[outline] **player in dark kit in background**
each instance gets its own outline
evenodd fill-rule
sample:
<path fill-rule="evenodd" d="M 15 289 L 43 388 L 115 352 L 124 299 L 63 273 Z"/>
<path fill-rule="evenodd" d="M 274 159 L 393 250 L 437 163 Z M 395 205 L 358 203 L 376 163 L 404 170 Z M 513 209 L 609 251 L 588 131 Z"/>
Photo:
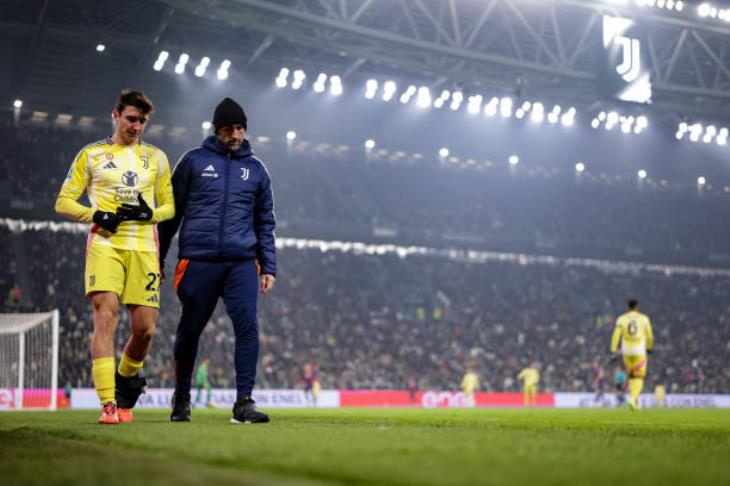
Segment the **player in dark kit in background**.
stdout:
<path fill-rule="evenodd" d="M 301 380 L 304 386 L 305 398 L 308 404 L 316 407 L 320 388 L 317 368 L 312 363 L 308 363 L 303 366 L 302 378 Z"/>
<path fill-rule="evenodd" d="M 232 423 L 260 423 L 269 421 L 269 416 L 257 410 L 251 395 L 254 386 L 259 349 L 257 314 L 258 293 L 267 293 L 274 287 L 276 271 L 273 200 L 269 175 L 262 161 L 254 156 L 246 136 L 247 118 L 241 106 L 227 97 L 216 107 L 213 122 L 215 134 L 205 139 L 201 146 L 185 153 L 173 171 L 172 181 L 177 212 L 176 217 L 160 227 L 160 256 L 162 269 L 172 238 L 182 223 L 179 239 L 179 262 L 175 271 L 174 287 L 182 304 L 182 312 L 174 344 L 175 377 L 176 381 L 171 421 L 190 422 L 191 411 L 190 400 L 191 381 L 200 336 L 221 297 L 233 324 L 235 339 L 235 362 L 237 399 L 233 409 Z"/>

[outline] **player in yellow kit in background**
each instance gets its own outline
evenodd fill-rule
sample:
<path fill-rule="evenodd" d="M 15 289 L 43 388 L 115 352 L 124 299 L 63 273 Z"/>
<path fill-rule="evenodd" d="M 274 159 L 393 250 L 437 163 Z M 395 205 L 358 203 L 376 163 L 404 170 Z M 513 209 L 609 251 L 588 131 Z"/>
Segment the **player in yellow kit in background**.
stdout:
<path fill-rule="evenodd" d="M 464 394 L 466 407 L 475 407 L 476 405 L 475 393 L 480 385 L 478 376 L 474 367 L 473 366 L 469 366 L 462 380 L 461 385 Z"/>
<path fill-rule="evenodd" d="M 526 407 L 537 405 L 537 386 L 539 382 L 540 376 L 537 363 L 533 363 L 524 369 L 519 374 L 517 378 L 523 382 L 524 405 Z"/>
<path fill-rule="evenodd" d="M 632 411 L 639 408 L 639 399 L 647 369 L 647 354 L 652 354 L 654 342 L 652 328 L 649 317 L 639 312 L 638 301 L 633 299 L 628 302 L 629 311 L 618 317 L 612 337 L 611 346 L 612 360 L 617 360 L 618 343 L 621 340 L 623 360 L 629 379 L 629 389 L 631 397 L 628 403 Z"/>
<path fill-rule="evenodd" d="M 117 129 L 111 137 L 88 145 L 81 150 L 74 160 L 56 201 L 55 211 L 76 221 L 91 223 L 86 252 L 85 291 L 91 302 L 93 314 L 93 332 L 91 346 L 93 381 L 102 406 L 99 424 L 114 424 L 132 421 L 131 409 L 146 386 L 146 381 L 139 373 L 150 348 L 158 315 L 160 270 L 159 265 L 156 223 L 173 217 L 175 210 L 167 157 L 161 150 L 139 140 L 154 109 L 150 100 L 140 92 L 124 90 L 119 96 L 112 114 Z M 115 340 L 120 299 L 127 307 L 130 318 L 131 334 L 115 373 Z M 91 208 L 77 201 L 86 190 Z"/>

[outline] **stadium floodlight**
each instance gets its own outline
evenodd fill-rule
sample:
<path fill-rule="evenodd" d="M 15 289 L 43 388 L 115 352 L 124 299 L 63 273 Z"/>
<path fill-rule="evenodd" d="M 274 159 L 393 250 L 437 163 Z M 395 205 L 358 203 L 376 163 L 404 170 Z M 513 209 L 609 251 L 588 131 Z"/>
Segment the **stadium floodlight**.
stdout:
<path fill-rule="evenodd" d="M 401 95 L 399 99 L 401 103 L 405 104 L 409 102 L 412 96 L 416 94 L 417 90 L 416 86 L 412 85 L 410 85 Z"/>
<path fill-rule="evenodd" d="M 210 62 L 210 58 L 206 56 L 201 59 L 201 60 L 198 66 L 197 65 L 194 72 L 195 76 L 200 77 L 204 76 L 206 70 Z"/>
<path fill-rule="evenodd" d="M 524 101 L 522 105 L 521 106 L 521 110 L 522 108 L 523 112 L 527 112 L 531 109 L 532 105 L 530 101 Z"/>
<path fill-rule="evenodd" d="M 467 107 L 467 112 L 470 114 L 477 114 L 481 111 L 482 107 L 483 97 L 482 95 L 473 95 L 468 98 Z"/>
<path fill-rule="evenodd" d="M 286 139 L 289 141 L 293 141 L 297 136 L 296 132 L 289 130 L 286 134 Z"/>
<path fill-rule="evenodd" d="M 647 176 L 647 171 L 643 169 L 641 169 L 637 172 L 637 176 L 640 178 L 638 179 L 645 179 Z"/>
<path fill-rule="evenodd" d="M 484 106 L 484 115 L 487 116 L 491 117 L 497 114 L 497 108 L 499 105 L 499 99 L 495 98 L 493 98 L 485 105 Z"/>
<path fill-rule="evenodd" d="M 432 99 L 430 93 L 430 89 L 425 86 L 421 86 L 418 91 L 416 102 L 419 108 L 427 108 L 431 106 Z"/>
<path fill-rule="evenodd" d="M 292 89 L 297 90 L 301 88 L 305 79 L 306 79 L 306 74 L 300 69 L 293 71 L 293 80 L 291 85 Z"/>
<path fill-rule="evenodd" d="M 20 99 L 15 99 L 13 103 L 13 107 L 16 109 L 20 109 L 23 105 L 23 101 Z"/>
<path fill-rule="evenodd" d="M 451 97 L 450 109 L 454 111 L 457 111 L 460 107 L 463 101 L 464 97 L 463 93 L 460 91 L 454 91 Z"/>
<path fill-rule="evenodd" d="M 619 121 L 620 117 L 618 113 L 614 111 L 612 111 L 608 113 L 606 117 L 606 121 L 607 125 L 613 125 L 617 123 Z"/>
<path fill-rule="evenodd" d="M 444 89 L 440 95 L 440 97 L 438 97 L 444 101 L 446 101 L 450 98 L 451 94 L 449 90 L 448 89 Z"/>
<path fill-rule="evenodd" d="M 318 77 L 313 85 L 313 89 L 316 93 L 320 93 L 324 92 L 325 88 L 325 84 L 327 79 L 327 75 L 324 73 L 319 73 Z"/>
<path fill-rule="evenodd" d="M 509 164 L 512 166 L 516 166 L 519 162 L 519 157 L 516 155 L 510 155 L 508 159 Z"/>
<path fill-rule="evenodd" d="M 601 111 L 598 116 L 597 119 L 601 122 L 605 121 L 607 116 L 606 112 L 605 111 Z"/>
<path fill-rule="evenodd" d="M 275 81 L 275 84 L 277 88 L 284 88 L 287 86 L 288 82 L 288 76 L 290 71 L 287 67 L 282 67 Z"/>
<path fill-rule="evenodd" d="M 549 123 L 554 124 L 558 123 L 558 122 L 560 118 L 560 114 L 562 110 L 561 106 L 556 104 L 553 107 L 547 118 Z"/>
<path fill-rule="evenodd" d="M 206 121 L 202 122 L 202 126 L 201 124 L 203 130 L 207 130 L 211 128 L 212 125 L 210 121 Z"/>
<path fill-rule="evenodd" d="M 434 101 L 433 106 L 433 107 L 438 109 L 442 108 L 444 104 L 444 100 L 442 98 L 438 98 Z"/>
<path fill-rule="evenodd" d="M 364 142 L 364 147 L 368 150 L 372 150 L 375 146 L 376 145 L 374 140 L 373 139 L 369 139 Z"/>
<path fill-rule="evenodd" d="M 573 125 L 575 121 L 575 115 L 568 112 L 566 113 L 564 113 L 561 117 L 561 124 L 564 126 L 568 127 Z"/>
<path fill-rule="evenodd" d="M 621 124 L 621 132 L 625 134 L 627 134 L 631 132 L 631 124 L 627 122 Z"/>
<path fill-rule="evenodd" d="M 394 81 L 390 80 L 384 83 L 383 90 L 383 95 L 382 99 L 386 102 L 390 101 L 394 96 L 397 90 L 397 85 Z"/>
<path fill-rule="evenodd" d="M 537 123 L 541 123 L 544 118 L 544 107 L 542 103 L 538 102 L 533 104 L 531 112 L 531 121 Z"/>
<path fill-rule="evenodd" d="M 706 3 L 703 3 L 698 6 L 697 11 L 698 15 L 703 18 L 710 16 L 712 12 L 712 8 L 710 4 Z"/>
<path fill-rule="evenodd" d="M 585 171 L 585 167 L 584 163 L 580 162 L 579 162 L 575 164 L 575 171 L 581 173 Z"/>
<path fill-rule="evenodd" d="M 343 92 L 343 87 L 341 77 L 338 75 L 334 75 L 329 77 L 330 87 L 330 94 L 334 96 L 340 96 Z"/>
<path fill-rule="evenodd" d="M 373 99 L 375 96 L 377 92 L 378 87 L 378 83 L 376 79 L 369 79 L 366 83 L 366 88 L 365 95 L 366 99 Z"/>
<path fill-rule="evenodd" d="M 518 108 L 515 113 L 515 117 L 518 119 L 522 119 L 524 117 L 525 113 L 525 112 L 522 108 Z"/>
<path fill-rule="evenodd" d="M 228 78 L 229 73 L 229 69 L 231 65 L 231 61 L 227 59 L 226 59 L 224 60 L 223 60 L 218 70 L 217 71 L 217 78 L 220 80 L 224 80 Z"/>
<path fill-rule="evenodd" d="M 703 126 L 699 123 L 695 123 L 689 127 L 690 136 L 690 140 L 693 142 L 698 142 L 703 131 Z"/>
<path fill-rule="evenodd" d="M 499 101 L 500 113 L 501 117 L 508 118 L 512 115 L 513 101 L 510 97 L 504 97 Z"/>
<path fill-rule="evenodd" d="M 600 123 L 599 119 L 595 118 L 594 118 L 591 123 L 591 127 L 594 129 L 598 129 L 600 125 Z"/>
<path fill-rule="evenodd" d="M 697 179 L 697 184 L 700 186 L 704 186 L 706 183 L 706 178 L 703 176 L 699 176 Z"/>
<path fill-rule="evenodd" d="M 179 57 L 178 61 L 173 71 L 177 74 L 183 74 L 187 63 L 189 60 L 189 55 L 186 53 L 182 53 Z"/>
<path fill-rule="evenodd" d="M 449 153 L 449 149 L 444 147 L 440 149 L 439 148 L 438 155 L 439 153 L 439 157 L 444 158 L 448 157 Z"/>
<path fill-rule="evenodd" d="M 96 51 L 100 53 L 105 51 L 106 47 L 104 44 L 100 43 L 96 45 Z"/>

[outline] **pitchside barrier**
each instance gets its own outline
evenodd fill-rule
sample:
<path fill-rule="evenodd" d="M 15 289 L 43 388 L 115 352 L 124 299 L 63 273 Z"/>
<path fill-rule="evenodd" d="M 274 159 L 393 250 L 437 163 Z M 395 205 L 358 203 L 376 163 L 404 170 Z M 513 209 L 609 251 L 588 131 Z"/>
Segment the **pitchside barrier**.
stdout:
<path fill-rule="evenodd" d="M 320 390 L 316 401 L 299 389 L 264 389 L 254 391 L 253 397 L 262 409 L 291 408 L 404 407 L 435 408 L 466 408 L 468 403 L 463 393 L 447 391 L 425 391 L 411 394 L 407 391 L 393 390 Z M 592 393 L 539 393 L 537 399 L 537 406 L 541 408 L 593 408 L 614 407 L 618 405 L 615 394 L 605 394 L 599 397 Z M 730 395 L 708 394 L 667 394 L 664 406 L 674 408 L 730 408 Z M 494 392 L 480 392 L 475 394 L 476 407 L 491 408 L 514 408 L 524 406 L 522 393 Z M 59 397 L 59 408 L 94 409 L 100 407 L 95 390 L 90 388 L 72 389 L 70 401 Z M 169 408 L 173 390 L 169 388 L 150 388 L 138 401 L 137 408 Z M 213 389 L 212 401 L 215 406 L 222 408 L 232 408 L 236 398 L 235 389 Z M 0 407 L 13 408 L 12 390 L 0 389 L 0 399 L 5 396 L 6 400 L 0 402 Z M 652 408 L 657 406 L 654 394 L 641 394 L 640 400 L 643 407 Z M 206 390 L 201 392 L 199 401 L 196 391 L 192 390 L 193 407 L 205 407 Z"/>

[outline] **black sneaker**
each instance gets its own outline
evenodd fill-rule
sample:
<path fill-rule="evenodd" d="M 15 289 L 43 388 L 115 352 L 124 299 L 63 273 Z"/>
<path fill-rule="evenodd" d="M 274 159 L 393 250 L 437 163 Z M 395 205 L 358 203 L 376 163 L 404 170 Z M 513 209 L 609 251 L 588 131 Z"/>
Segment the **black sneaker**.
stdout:
<path fill-rule="evenodd" d="M 249 397 L 244 397 L 237 400 L 233 408 L 233 416 L 230 420 L 230 423 L 235 424 L 268 423 L 270 419 L 268 415 L 256 409 L 255 401 Z"/>
<path fill-rule="evenodd" d="M 172 397 L 172 411 L 169 419 L 173 422 L 191 422 L 191 411 L 190 394 L 181 392 L 175 391 Z"/>
<path fill-rule="evenodd" d="M 115 399 L 117 403 L 117 407 L 121 409 L 132 409 L 135 405 L 140 395 L 146 392 L 147 384 L 146 378 L 139 375 L 128 377 L 124 377 L 117 371 L 115 375 Z"/>

